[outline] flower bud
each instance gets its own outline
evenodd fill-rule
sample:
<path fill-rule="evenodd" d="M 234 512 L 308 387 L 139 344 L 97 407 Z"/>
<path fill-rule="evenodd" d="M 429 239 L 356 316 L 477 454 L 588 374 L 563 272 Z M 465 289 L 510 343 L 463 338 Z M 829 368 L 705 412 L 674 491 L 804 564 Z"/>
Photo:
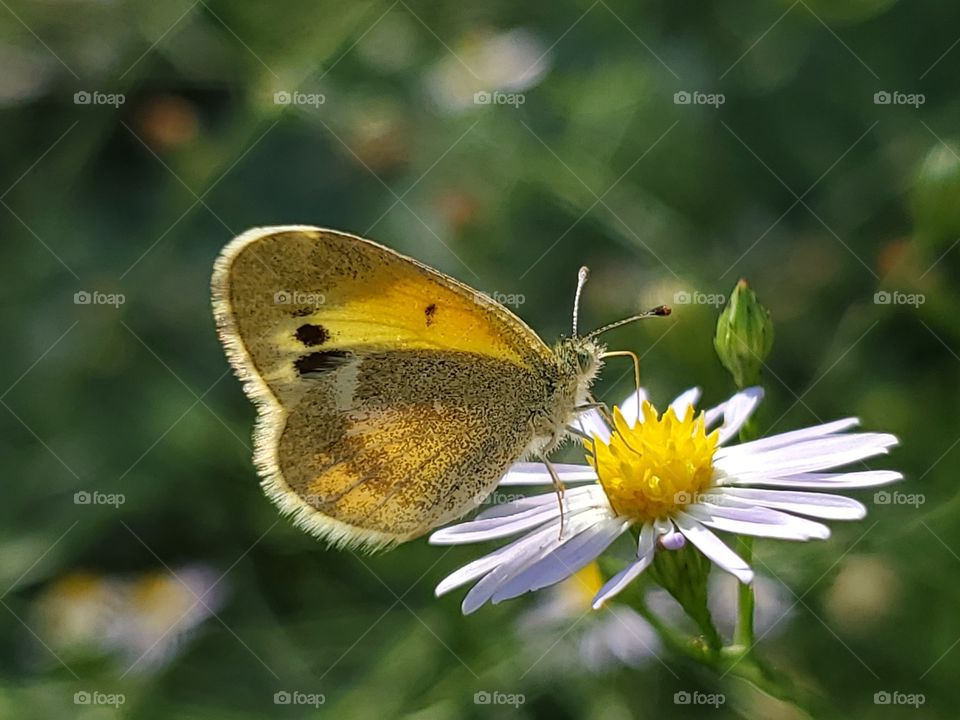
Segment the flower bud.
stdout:
<path fill-rule="evenodd" d="M 741 279 L 735 287 L 728 303 L 719 317 L 714 342 L 716 351 L 724 367 L 731 373 L 738 388 L 745 388 L 759 383 L 761 366 L 772 348 L 774 336 L 773 324 L 768 311 L 760 302 L 745 280 Z"/>

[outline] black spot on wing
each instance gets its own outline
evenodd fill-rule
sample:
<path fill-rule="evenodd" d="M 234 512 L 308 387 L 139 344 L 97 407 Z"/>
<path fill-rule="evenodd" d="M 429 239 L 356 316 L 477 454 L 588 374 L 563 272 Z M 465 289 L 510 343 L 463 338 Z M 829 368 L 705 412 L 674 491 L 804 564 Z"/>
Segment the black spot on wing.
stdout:
<path fill-rule="evenodd" d="M 315 346 L 323 343 L 331 337 L 328 332 L 324 327 L 313 324 L 305 324 L 296 329 L 295 336 L 301 343 L 307 346 Z"/>
<path fill-rule="evenodd" d="M 431 303 L 425 308 L 424 312 L 426 320 L 426 325 L 429 326 L 433 323 L 437 307 L 435 303 Z"/>
<path fill-rule="evenodd" d="M 302 376 L 333 371 L 349 362 L 352 357 L 351 353 L 344 351 L 331 350 L 333 351 L 320 351 L 307 354 L 298 358 L 294 363 L 298 373 Z"/>

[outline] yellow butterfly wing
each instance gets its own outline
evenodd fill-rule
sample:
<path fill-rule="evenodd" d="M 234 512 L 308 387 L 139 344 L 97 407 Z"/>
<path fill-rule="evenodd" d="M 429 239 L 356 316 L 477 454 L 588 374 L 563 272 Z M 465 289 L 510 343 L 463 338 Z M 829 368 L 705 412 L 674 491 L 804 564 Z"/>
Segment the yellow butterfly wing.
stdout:
<path fill-rule="evenodd" d="M 533 438 L 532 417 L 549 402 L 556 365 L 552 351 L 518 318 L 486 296 L 411 259 L 365 239 L 330 230 L 293 226 L 250 230 L 227 244 L 215 266 L 212 285 L 218 329 L 230 360 L 259 410 L 255 457 L 267 493 L 302 525 L 335 543 L 375 547 L 408 540 L 466 512 L 486 496 L 512 462 L 520 457 Z"/>

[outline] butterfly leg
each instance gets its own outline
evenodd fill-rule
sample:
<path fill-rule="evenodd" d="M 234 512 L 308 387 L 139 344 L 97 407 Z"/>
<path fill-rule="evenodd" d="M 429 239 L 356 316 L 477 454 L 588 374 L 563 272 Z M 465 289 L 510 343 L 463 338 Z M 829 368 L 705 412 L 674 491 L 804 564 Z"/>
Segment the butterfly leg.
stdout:
<path fill-rule="evenodd" d="M 560 528 L 559 539 L 562 540 L 565 527 L 565 522 L 564 507 L 563 503 L 564 499 L 565 486 L 551 463 L 544 454 L 540 458 L 545 465 L 553 481 L 558 500 L 560 511 Z"/>
<path fill-rule="evenodd" d="M 596 400 L 590 395 L 589 402 L 576 406 L 573 411 L 578 414 L 593 409 L 598 410 L 603 418 L 612 426 L 612 416 L 606 403 Z M 581 431 L 574 431 L 574 433 L 582 437 L 590 437 Z M 572 426 L 568 426 L 568 429 L 573 430 Z"/>
<path fill-rule="evenodd" d="M 566 427 L 567 431 L 576 436 L 582 440 L 592 440 L 592 436 L 584 432 L 580 429 L 571 425 Z"/>
<path fill-rule="evenodd" d="M 578 414 L 571 425 L 567 425 L 566 430 L 579 438 L 589 444 L 588 449 L 592 447 L 594 441 L 594 437 L 583 430 L 579 425 L 579 414 L 585 411 L 597 409 L 608 426 L 613 427 L 613 418 L 606 403 L 598 401 L 590 395 L 588 398 L 589 402 L 576 406 L 573 411 Z"/>
<path fill-rule="evenodd" d="M 601 410 L 606 408 L 606 404 L 602 402 L 596 401 L 592 401 L 581 405 L 574 406 L 574 411 L 578 413 L 586 411 L 592 409 L 596 409 Z"/>
<path fill-rule="evenodd" d="M 601 415 L 607 423 L 609 427 L 613 427 L 613 417 L 612 413 L 606 403 L 600 403 L 599 411 Z"/>

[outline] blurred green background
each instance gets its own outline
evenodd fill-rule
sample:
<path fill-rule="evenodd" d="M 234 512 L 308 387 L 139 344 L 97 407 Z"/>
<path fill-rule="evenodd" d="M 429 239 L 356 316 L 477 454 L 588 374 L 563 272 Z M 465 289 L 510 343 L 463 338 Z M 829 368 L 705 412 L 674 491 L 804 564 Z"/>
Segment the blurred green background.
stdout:
<path fill-rule="evenodd" d="M 0 3 L 0 224 L 4 239 L 2 324 L 9 332 L 0 385 L 4 500 L 0 505 L 0 716 L 21 718 L 510 717 L 520 718 L 797 717 L 789 708 L 666 652 L 637 668 L 588 668 L 575 638 L 596 619 L 576 615 L 529 640 L 517 628 L 540 600 L 526 597 L 461 618 L 458 593 L 436 600 L 434 584 L 480 550 L 432 548 L 421 540 L 372 558 L 328 550 L 281 518 L 259 489 L 248 447 L 254 413 L 228 368 L 212 326 L 208 285 L 213 258 L 231 237 L 254 225 L 310 223 L 367 235 L 502 298 L 549 341 L 567 331 L 576 270 L 591 266 L 581 327 L 591 328 L 657 302 L 672 303 L 675 315 L 611 333 L 610 344 L 643 353 L 643 380 L 660 404 L 697 383 L 711 405 L 733 390 L 710 344 L 719 301 L 744 276 L 775 316 L 777 339 L 768 363 L 761 428 L 776 432 L 848 415 L 901 437 L 901 448 L 872 466 L 903 470 L 914 505 L 877 505 L 866 491 L 867 521 L 835 527 L 831 541 L 801 546 L 759 541 L 757 553 L 790 615 L 760 642 L 761 655 L 821 699 L 822 717 L 954 718 L 960 697 L 960 524 L 957 520 L 960 218 L 959 9 L 931 0 L 811 0 L 735 3 L 581 1 L 455 3 L 6 0 Z M 611 362 L 598 389 L 611 402 L 630 390 L 629 366 Z M 719 710 L 675 703 L 683 691 L 726 694 Z M 876 692 L 923 693 L 923 707 L 876 705 Z M 519 707 L 476 704 L 477 692 L 523 694 Z"/>

